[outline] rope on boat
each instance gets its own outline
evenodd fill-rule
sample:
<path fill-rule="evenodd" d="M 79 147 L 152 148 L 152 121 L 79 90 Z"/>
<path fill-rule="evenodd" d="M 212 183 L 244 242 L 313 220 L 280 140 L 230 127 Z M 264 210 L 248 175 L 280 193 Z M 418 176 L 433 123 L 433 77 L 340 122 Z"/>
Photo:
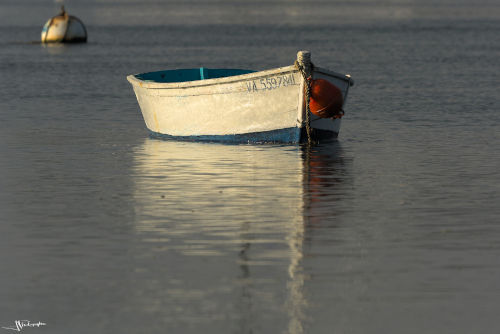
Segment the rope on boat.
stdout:
<path fill-rule="evenodd" d="M 314 66 L 311 62 L 311 55 L 309 51 L 299 51 L 297 54 L 297 60 L 295 61 L 295 65 L 298 69 L 302 75 L 304 79 L 305 89 L 305 98 L 306 107 L 305 124 L 308 141 L 309 145 L 313 144 L 312 135 L 312 129 L 310 123 L 310 103 L 311 91 L 312 71 Z"/>

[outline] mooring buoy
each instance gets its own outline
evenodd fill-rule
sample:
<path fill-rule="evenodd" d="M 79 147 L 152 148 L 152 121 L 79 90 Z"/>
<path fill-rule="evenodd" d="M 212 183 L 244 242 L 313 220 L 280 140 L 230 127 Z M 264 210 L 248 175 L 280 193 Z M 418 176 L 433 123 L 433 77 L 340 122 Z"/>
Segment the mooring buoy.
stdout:
<path fill-rule="evenodd" d="M 63 5 L 61 8 L 61 12 L 47 21 L 42 30 L 41 35 L 41 43 L 83 43 L 87 41 L 87 31 L 82 21 L 76 17 L 68 14 L 65 10 Z"/>

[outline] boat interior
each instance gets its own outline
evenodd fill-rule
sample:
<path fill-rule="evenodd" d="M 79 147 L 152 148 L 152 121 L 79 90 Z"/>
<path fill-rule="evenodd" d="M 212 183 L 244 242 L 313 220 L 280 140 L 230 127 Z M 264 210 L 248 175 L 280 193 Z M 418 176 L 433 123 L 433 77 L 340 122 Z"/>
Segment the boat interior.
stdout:
<path fill-rule="evenodd" d="M 236 69 L 209 69 L 202 67 L 201 68 L 189 69 L 166 70 L 162 71 L 144 73 L 135 75 L 136 78 L 143 81 L 162 83 L 183 82 L 227 77 L 256 72 L 252 70 Z"/>

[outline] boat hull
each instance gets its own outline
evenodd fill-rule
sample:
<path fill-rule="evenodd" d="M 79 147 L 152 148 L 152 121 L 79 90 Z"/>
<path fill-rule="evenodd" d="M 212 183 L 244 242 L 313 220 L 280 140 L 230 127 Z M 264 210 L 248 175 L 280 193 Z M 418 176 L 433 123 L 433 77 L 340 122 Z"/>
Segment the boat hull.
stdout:
<path fill-rule="evenodd" d="M 217 135 L 207 135 L 175 136 L 150 131 L 150 136 L 154 138 L 171 140 L 188 141 L 216 142 L 231 143 L 299 143 L 307 141 L 307 134 L 305 128 L 292 127 L 294 128 L 289 128 L 269 131 L 239 134 Z M 338 136 L 338 132 L 312 128 L 312 139 L 315 141 L 320 141 L 336 139 Z"/>
<path fill-rule="evenodd" d="M 147 127 L 155 137 L 189 140 L 233 142 L 271 142 L 298 143 L 307 140 L 305 129 L 304 79 L 295 65 L 271 70 L 227 77 L 174 83 L 162 83 L 139 79 L 137 75 L 126 77 L 133 87 Z M 336 138 L 340 129 L 340 119 L 324 119 L 311 115 L 310 122 L 315 138 Z M 312 78 L 322 78 L 331 82 L 341 89 L 345 100 L 351 80 L 346 76 L 316 68 Z"/>

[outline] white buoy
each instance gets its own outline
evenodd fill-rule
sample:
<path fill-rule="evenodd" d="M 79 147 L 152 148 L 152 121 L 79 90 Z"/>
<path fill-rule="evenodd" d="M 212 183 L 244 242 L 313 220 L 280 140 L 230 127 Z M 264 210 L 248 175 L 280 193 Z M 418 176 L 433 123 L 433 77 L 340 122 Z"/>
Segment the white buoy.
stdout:
<path fill-rule="evenodd" d="M 82 43 L 87 41 L 87 31 L 82 21 L 76 17 L 67 14 L 63 5 L 61 11 L 58 15 L 53 17 L 47 21 L 42 30 L 41 35 L 41 43 Z"/>

